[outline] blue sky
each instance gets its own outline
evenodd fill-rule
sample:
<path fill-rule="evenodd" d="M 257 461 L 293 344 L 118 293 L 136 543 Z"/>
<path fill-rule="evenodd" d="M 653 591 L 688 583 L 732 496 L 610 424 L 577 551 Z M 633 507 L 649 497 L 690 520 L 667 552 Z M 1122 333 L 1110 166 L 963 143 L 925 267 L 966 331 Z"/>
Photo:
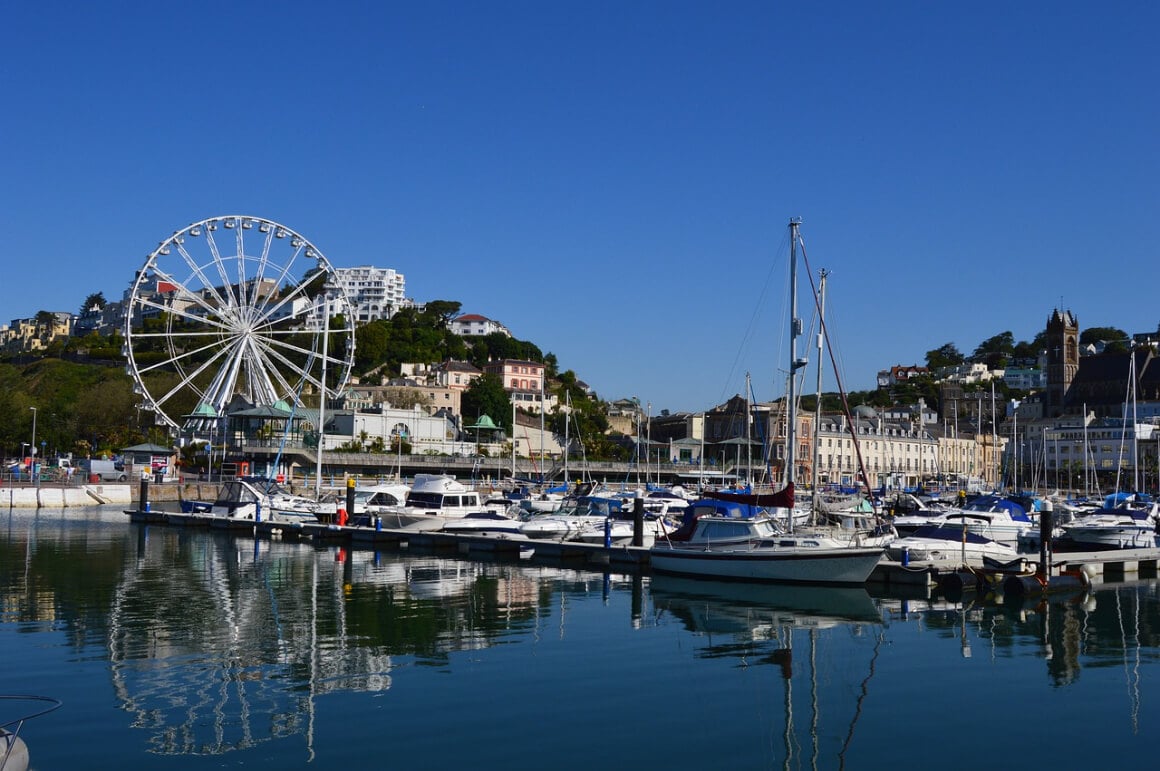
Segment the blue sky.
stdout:
<path fill-rule="evenodd" d="M 75 311 L 90 291 L 118 299 L 157 242 L 191 222 L 226 213 L 273 218 L 306 236 L 337 266 L 376 265 L 401 271 L 415 300 L 454 299 L 551 352 L 608 400 L 631 395 L 660 409 L 700 411 L 744 390 L 748 371 L 758 400 L 785 393 L 787 220 L 800 216 L 810 265 L 830 271 L 826 315 L 847 390 L 872 388 L 876 372 L 893 364 L 922 364 L 927 351 L 950 341 L 968 355 L 983 340 L 1004 330 L 1029 341 L 1062 302 L 1086 326 L 1155 331 L 1160 157 L 1155 32 L 1160 26 L 1160 5 L 1142 2 L 828 2 L 339 2 L 61 3 L 9 3 L 0 32 L 0 226 L 5 251 L 0 320 L 24 317 L 43 309 Z M 799 294 L 807 327 L 811 300 L 803 274 Z"/>

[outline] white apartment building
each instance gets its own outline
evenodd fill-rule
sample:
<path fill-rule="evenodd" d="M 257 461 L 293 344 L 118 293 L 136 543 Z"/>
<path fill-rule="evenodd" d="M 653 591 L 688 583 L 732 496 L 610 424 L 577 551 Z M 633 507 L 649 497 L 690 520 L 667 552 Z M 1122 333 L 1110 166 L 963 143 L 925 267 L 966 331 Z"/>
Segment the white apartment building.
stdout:
<path fill-rule="evenodd" d="M 1081 416 L 1069 421 L 1059 421 L 1056 425 L 1044 427 L 1038 437 L 1021 432 L 1019 441 L 1013 447 L 1018 465 L 1025 469 L 1036 466 L 1045 470 L 1053 485 L 1058 477 L 1062 487 L 1077 487 L 1077 481 L 1098 473 L 1105 482 L 1118 471 L 1122 474 L 1121 488 L 1127 490 L 1133 486 L 1138 476 L 1147 475 L 1154 479 L 1157 472 L 1157 456 L 1160 452 L 1160 432 L 1155 424 L 1110 418 L 1097 420 L 1091 415 L 1086 420 Z"/>
<path fill-rule="evenodd" d="M 335 268 L 335 280 L 346 292 L 354 308 L 355 320 L 358 324 L 364 324 L 375 320 L 391 318 L 397 310 L 405 304 L 405 276 L 392 269 L 378 268 L 371 266 L 361 266 L 350 268 Z"/>
<path fill-rule="evenodd" d="M 983 480 L 984 484 L 993 486 L 999 473 L 998 454 L 991 449 L 991 436 L 939 437 L 909 421 L 889 420 L 879 416 L 870 408 L 863 406 L 854 409 L 854 425 L 858 440 L 857 451 L 845 416 L 838 414 L 822 415 L 815 456 L 821 484 L 855 485 L 858 481 L 858 457 L 859 451 L 871 486 L 891 489 L 916 486 L 925 479 L 937 474 Z M 1001 452 L 1003 441 L 1000 436 L 998 443 Z"/>

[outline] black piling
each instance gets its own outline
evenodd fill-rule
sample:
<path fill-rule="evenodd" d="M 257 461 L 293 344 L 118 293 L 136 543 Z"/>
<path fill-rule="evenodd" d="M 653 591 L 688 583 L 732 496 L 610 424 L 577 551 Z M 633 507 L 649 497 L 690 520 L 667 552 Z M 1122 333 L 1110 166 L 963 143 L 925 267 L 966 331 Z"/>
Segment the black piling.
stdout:
<path fill-rule="evenodd" d="M 1052 573 L 1052 535 L 1054 527 L 1052 506 L 1049 501 L 1045 501 L 1039 515 L 1040 545 L 1040 556 L 1037 574 L 1041 577 L 1049 577 Z"/>
<path fill-rule="evenodd" d="M 143 476 L 140 482 L 138 508 L 138 512 L 141 513 L 149 511 L 150 507 L 148 498 L 149 492 L 148 494 L 149 483 L 148 478 Z"/>
<path fill-rule="evenodd" d="M 634 498 L 633 509 L 633 532 L 632 545 L 638 547 L 643 546 L 644 524 L 644 504 L 643 497 L 638 495 Z"/>

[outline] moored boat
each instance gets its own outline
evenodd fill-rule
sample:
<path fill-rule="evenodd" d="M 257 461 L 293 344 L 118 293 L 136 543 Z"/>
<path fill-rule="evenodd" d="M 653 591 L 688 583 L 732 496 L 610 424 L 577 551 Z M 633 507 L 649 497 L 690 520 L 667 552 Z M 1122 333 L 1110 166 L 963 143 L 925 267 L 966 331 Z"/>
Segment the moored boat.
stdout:
<path fill-rule="evenodd" d="M 786 421 L 785 460 L 786 485 L 781 492 L 770 495 L 726 496 L 735 502 L 759 507 L 761 511 L 755 516 L 735 518 L 716 514 L 699 515 L 696 505 L 681 530 L 656 543 L 650 551 L 651 566 L 655 571 L 702 577 L 775 582 L 829 584 L 861 584 L 867 580 L 884 553 L 883 546 L 856 546 L 825 534 L 794 531 L 793 515 L 796 438 L 796 417 L 791 414 Z M 790 373 L 806 364 L 796 356 L 796 339 L 803 325 L 797 315 L 796 280 L 796 250 L 800 240 L 797 221 L 790 221 Z M 795 376 L 788 377 L 787 405 L 795 405 Z M 770 512 L 783 511 L 784 528 Z"/>
<path fill-rule="evenodd" d="M 451 520 L 460 519 L 471 513 L 486 511 L 502 512 L 507 505 L 485 501 L 479 491 L 468 487 L 449 475 L 437 474 L 417 474 L 403 506 L 386 506 L 378 514 L 384 527 L 395 529 L 430 530 L 440 530 Z"/>
<path fill-rule="evenodd" d="M 765 515 L 753 517 L 697 516 L 695 506 L 689 522 L 682 530 L 658 541 L 650 551 L 650 565 L 658 572 L 711 578 L 813 584 L 858 585 L 866 581 L 883 555 L 882 546 L 858 547 L 823 534 L 786 532 L 779 529 L 773 519 Z M 782 493 L 783 503 L 793 494 L 791 488 Z"/>
<path fill-rule="evenodd" d="M 921 561 L 973 565 L 980 565 L 990 562 L 1005 564 L 1017 559 L 1021 556 L 1016 547 L 1010 544 L 999 542 L 958 525 L 944 524 L 926 525 L 890 542 L 886 548 L 887 558 L 898 562 Z"/>
<path fill-rule="evenodd" d="M 1114 508 L 1105 508 L 1077 518 L 1061 527 L 1061 534 L 1055 541 L 1055 547 L 1061 550 L 1086 551 L 1138 548 L 1155 548 L 1160 546 L 1160 515 L 1155 502 L 1146 507 L 1126 505 Z"/>

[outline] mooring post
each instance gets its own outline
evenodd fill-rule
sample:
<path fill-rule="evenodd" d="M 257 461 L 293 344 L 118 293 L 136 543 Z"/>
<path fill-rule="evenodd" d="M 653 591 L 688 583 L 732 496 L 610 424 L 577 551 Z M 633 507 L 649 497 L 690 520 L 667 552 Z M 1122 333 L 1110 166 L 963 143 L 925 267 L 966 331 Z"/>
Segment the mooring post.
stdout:
<path fill-rule="evenodd" d="M 1040 543 L 1040 554 L 1038 575 L 1047 580 L 1052 572 L 1052 555 L 1053 547 L 1052 543 L 1053 523 L 1053 505 L 1050 500 L 1044 500 L 1039 515 Z"/>
<path fill-rule="evenodd" d="M 143 475 L 140 481 L 139 496 L 139 503 L 138 512 L 141 513 L 146 512 L 150 510 L 148 496 L 149 480 Z"/>
<path fill-rule="evenodd" d="M 634 498 L 633 509 L 633 536 L 632 545 L 638 547 L 643 546 L 643 538 L 644 506 L 642 491 L 638 490 Z"/>
<path fill-rule="evenodd" d="M 356 513 L 354 508 L 355 500 L 355 491 L 356 481 L 354 477 L 348 477 L 346 481 L 346 509 L 348 516 L 348 522 L 353 521 Z"/>

